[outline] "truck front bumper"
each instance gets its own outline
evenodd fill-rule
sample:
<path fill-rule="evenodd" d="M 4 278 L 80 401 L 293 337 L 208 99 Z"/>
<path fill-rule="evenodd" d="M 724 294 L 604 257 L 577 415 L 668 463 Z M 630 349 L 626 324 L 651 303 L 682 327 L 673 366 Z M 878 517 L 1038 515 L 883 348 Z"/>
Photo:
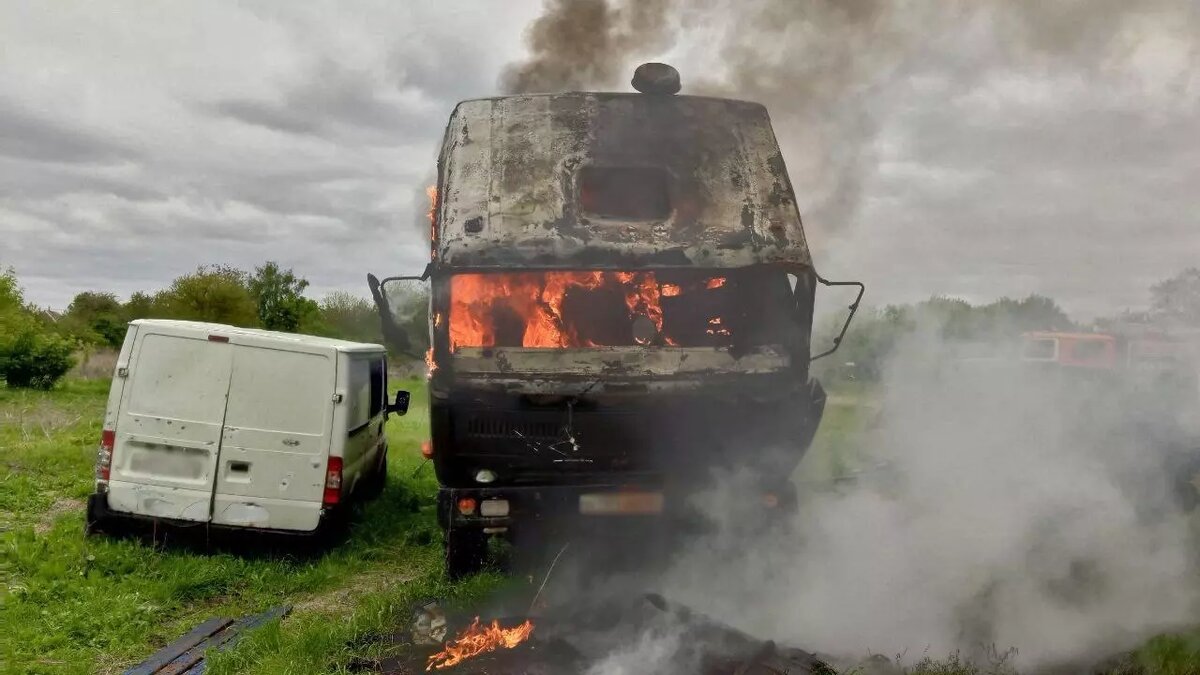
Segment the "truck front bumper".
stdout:
<path fill-rule="evenodd" d="M 463 488 L 442 487 L 438 492 L 437 509 L 439 525 L 444 529 L 471 528 L 501 531 L 515 524 L 537 521 L 558 522 L 581 518 L 607 519 L 676 520 L 684 515 L 683 500 L 676 498 L 660 485 L 649 484 L 639 485 L 594 485 L 486 486 Z"/>

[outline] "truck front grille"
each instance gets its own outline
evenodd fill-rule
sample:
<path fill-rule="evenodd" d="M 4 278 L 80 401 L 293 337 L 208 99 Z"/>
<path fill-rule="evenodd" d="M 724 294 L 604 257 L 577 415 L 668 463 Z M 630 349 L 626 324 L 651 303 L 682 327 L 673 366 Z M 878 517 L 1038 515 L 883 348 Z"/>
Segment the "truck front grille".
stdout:
<path fill-rule="evenodd" d="M 557 438 L 561 432 L 560 426 L 556 421 L 522 419 L 501 413 L 492 413 L 481 412 L 468 415 L 464 423 L 466 437 L 486 439 L 523 439 L 548 441 Z"/>

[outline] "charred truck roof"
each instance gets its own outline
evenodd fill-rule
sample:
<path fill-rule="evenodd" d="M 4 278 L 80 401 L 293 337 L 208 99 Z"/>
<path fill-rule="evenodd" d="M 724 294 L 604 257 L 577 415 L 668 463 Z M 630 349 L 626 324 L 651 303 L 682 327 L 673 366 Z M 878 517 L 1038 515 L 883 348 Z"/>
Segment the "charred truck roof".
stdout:
<path fill-rule="evenodd" d="M 765 107 L 751 102 L 667 94 L 564 93 L 512 96 L 464 101 L 452 113 L 442 147 L 433 256 L 437 264 L 455 268 L 539 268 L 736 267 L 773 261 L 812 265 L 792 188 Z"/>

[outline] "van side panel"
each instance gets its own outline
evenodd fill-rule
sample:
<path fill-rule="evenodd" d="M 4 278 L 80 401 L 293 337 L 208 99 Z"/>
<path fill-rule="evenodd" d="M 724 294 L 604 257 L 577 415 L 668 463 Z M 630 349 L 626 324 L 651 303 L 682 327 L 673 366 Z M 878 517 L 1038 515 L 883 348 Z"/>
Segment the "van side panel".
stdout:
<path fill-rule="evenodd" d="M 218 524 L 307 531 L 315 528 L 319 520 L 333 412 L 336 369 L 333 354 L 293 351 L 234 343 L 232 377 L 219 458 L 212 522 Z"/>
<path fill-rule="evenodd" d="M 138 331 L 138 326 L 130 325 L 128 329 L 119 354 L 114 370 L 107 403 L 103 427 L 105 429 L 115 429 L 125 387 L 128 380 L 120 375 L 121 369 L 129 367 L 130 360 Z"/>
<path fill-rule="evenodd" d="M 208 521 L 232 361 L 232 350 L 226 345 L 210 342 L 201 336 L 174 335 L 142 327 L 134 346 L 116 425 L 115 444 L 108 499 L 112 510 L 157 517 L 197 521 Z"/>
<path fill-rule="evenodd" d="M 346 435 L 343 453 L 345 475 L 349 477 L 348 489 L 377 466 L 383 436 L 384 414 L 386 399 L 383 359 L 383 354 L 353 355 L 349 356 L 346 383 L 347 392 L 345 397 L 346 427 L 338 429 Z"/>

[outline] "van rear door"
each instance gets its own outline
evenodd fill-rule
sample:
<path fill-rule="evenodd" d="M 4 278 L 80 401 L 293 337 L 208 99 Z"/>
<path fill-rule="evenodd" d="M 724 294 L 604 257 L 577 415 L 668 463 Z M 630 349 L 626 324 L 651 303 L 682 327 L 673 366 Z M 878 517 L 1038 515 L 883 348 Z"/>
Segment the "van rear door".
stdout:
<path fill-rule="evenodd" d="M 308 531 L 317 527 L 320 516 L 334 404 L 336 361 L 332 353 L 301 351 L 254 344 L 254 338 L 233 336 L 233 369 L 213 502 L 212 522 L 216 524 Z"/>
<path fill-rule="evenodd" d="M 127 384 L 123 388 L 117 420 L 108 501 L 111 509 L 140 515 L 194 521 L 209 521 L 221 434 L 232 365 L 232 351 L 227 345 L 210 342 L 205 334 L 190 334 L 142 325 L 131 354 Z"/>

